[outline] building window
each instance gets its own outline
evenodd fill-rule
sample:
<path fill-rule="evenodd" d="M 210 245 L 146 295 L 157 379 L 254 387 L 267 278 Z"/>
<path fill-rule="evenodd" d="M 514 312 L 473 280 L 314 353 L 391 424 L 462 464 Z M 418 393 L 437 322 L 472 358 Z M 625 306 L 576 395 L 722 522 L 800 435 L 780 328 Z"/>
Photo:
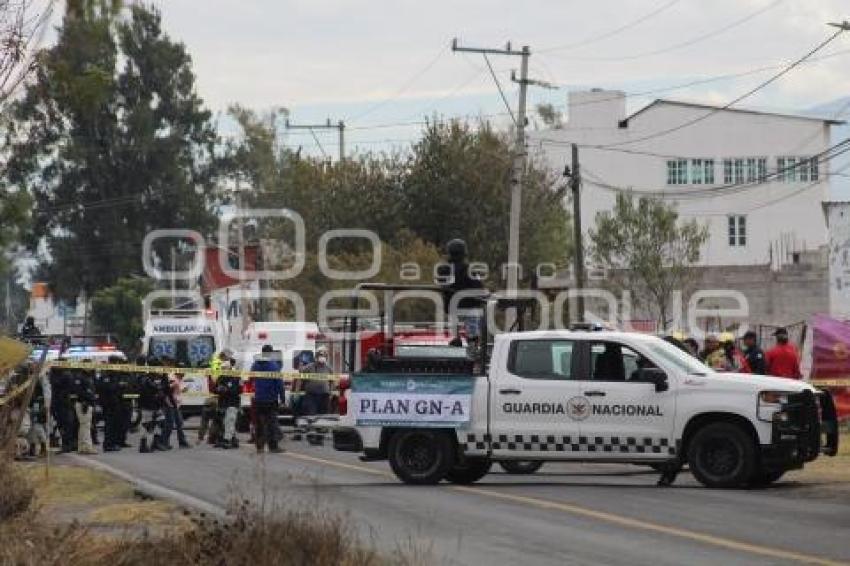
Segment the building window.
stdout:
<path fill-rule="evenodd" d="M 688 183 L 688 161 L 684 159 L 679 159 L 675 160 L 667 160 L 667 185 L 683 185 Z"/>
<path fill-rule="evenodd" d="M 734 183 L 742 183 L 745 181 L 744 170 L 745 159 L 734 159 Z"/>
<path fill-rule="evenodd" d="M 704 184 L 714 184 L 714 159 L 706 159 L 702 161 L 703 163 L 703 180 Z"/>
<path fill-rule="evenodd" d="M 703 184 L 703 165 L 701 159 L 692 159 L 691 162 L 691 174 L 690 172 L 691 183 L 696 185 Z"/>
<path fill-rule="evenodd" d="M 762 183 L 767 181 L 767 158 L 757 158 L 757 174 L 758 182 Z"/>
<path fill-rule="evenodd" d="M 742 215 L 730 215 L 728 218 L 728 241 L 730 247 L 741 247 L 746 246 L 746 241 L 747 237 L 746 230 L 746 216 Z"/>
<path fill-rule="evenodd" d="M 733 174 L 732 159 L 723 159 L 724 181 L 725 184 L 731 184 L 733 181 Z"/>
<path fill-rule="evenodd" d="M 754 183 L 757 179 L 757 160 L 754 158 L 746 158 L 746 183 Z"/>
<path fill-rule="evenodd" d="M 785 156 L 783 157 L 777 157 L 777 180 L 780 182 L 806 182 L 819 180 L 819 164 L 817 158 L 793 156 Z"/>

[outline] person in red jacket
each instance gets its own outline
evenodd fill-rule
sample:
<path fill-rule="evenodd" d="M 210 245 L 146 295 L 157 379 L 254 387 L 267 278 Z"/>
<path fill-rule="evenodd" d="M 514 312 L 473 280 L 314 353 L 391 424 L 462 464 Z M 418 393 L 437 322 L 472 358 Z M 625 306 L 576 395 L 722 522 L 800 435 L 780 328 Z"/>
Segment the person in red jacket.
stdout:
<path fill-rule="evenodd" d="M 800 358 L 796 347 L 788 341 L 788 331 L 784 328 L 778 328 L 774 333 L 777 343 L 775 346 L 766 352 L 765 357 L 768 375 L 796 379 L 801 379 L 802 375 L 800 367 Z"/>

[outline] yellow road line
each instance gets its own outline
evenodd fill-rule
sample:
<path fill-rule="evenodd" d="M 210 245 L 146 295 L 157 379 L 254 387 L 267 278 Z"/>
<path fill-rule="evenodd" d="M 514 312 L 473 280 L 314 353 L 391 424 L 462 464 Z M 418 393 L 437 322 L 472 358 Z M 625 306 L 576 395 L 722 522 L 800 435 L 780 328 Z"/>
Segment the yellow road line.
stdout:
<path fill-rule="evenodd" d="M 759 545 L 691 530 L 654 523 L 608 512 L 596 510 L 574 504 L 550 501 L 532 497 L 503 493 L 486 488 L 459 486 L 449 486 L 453 491 L 491 498 L 543 509 L 559 511 L 573 515 L 628 528 L 656 533 L 750 554 L 823 566 L 840 566 L 848 563 L 823 557 Z M 392 474 L 364 466 L 344 463 L 293 452 L 287 452 L 283 454 L 297 459 L 344 469 L 388 477 L 396 477 Z"/>
<path fill-rule="evenodd" d="M 396 478 L 393 474 L 364 466 L 350 464 L 309 456 L 304 454 L 287 451 L 282 455 L 292 457 L 301 460 L 326 465 L 330 465 L 335 467 L 387 477 Z"/>

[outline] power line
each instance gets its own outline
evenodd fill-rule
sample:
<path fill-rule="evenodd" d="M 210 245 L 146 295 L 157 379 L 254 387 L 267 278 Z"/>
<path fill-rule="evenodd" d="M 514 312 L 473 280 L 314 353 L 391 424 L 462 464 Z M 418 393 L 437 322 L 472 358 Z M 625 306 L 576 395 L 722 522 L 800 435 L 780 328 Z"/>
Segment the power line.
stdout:
<path fill-rule="evenodd" d="M 495 73 L 486 52 L 482 53 L 485 61 L 492 77 L 498 89 L 499 93 L 506 108 L 514 124 L 517 125 L 517 121 L 511 109 L 507 99 L 505 95 L 501 85 Z"/>
<path fill-rule="evenodd" d="M 611 57 L 589 57 L 567 56 L 555 56 L 564 59 L 595 61 L 621 61 L 632 60 L 661 54 L 691 46 L 722 34 L 754 19 L 769 11 L 786 0 L 774 0 L 773 2 L 725 25 L 688 40 L 645 52 L 634 54 Z"/>
<path fill-rule="evenodd" d="M 787 63 L 760 67 L 739 72 L 722 74 L 689 81 L 666 87 L 662 87 L 640 91 L 630 91 L 623 94 L 628 98 L 649 97 L 665 93 L 705 84 L 744 77 L 784 68 Z M 429 124 L 424 119 L 407 121 L 367 124 L 359 126 L 348 127 L 351 130 L 364 130 L 423 125 Z M 497 112 L 499 113 L 467 114 L 446 116 L 450 119 L 487 118 L 492 117 L 509 116 L 508 112 Z M 818 57 L 812 57 L 800 64 L 809 64 L 844 55 L 850 54 L 850 49 L 837 51 Z M 600 104 L 618 99 L 620 95 L 615 96 L 603 97 L 572 103 L 572 107 Z M 435 101 L 438 102 L 450 98 L 453 94 L 471 82 L 481 74 L 479 74 L 466 81 L 459 87 Z M 567 104 L 554 104 L 554 108 L 562 109 L 566 108 Z M 427 110 L 424 108 L 416 114 L 420 115 Z M 487 68 L 482 68 L 481 73 L 487 72 Z M 557 84 L 566 85 L 565 81 Z"/>
<path fill-rule="evenodd" d="M 633 139 L 611 144 L 605 144 L 604 147 L 613 147 L 641 142 L 671 134 L 691 126 L 704 120 L 723 110 L 727 109 L 771 84 L 798 66 L 807 59 L 819 51 L 838 37 L 845 29 L 839 28 L 838 30 L 805 54 L 765 81 L 720 107 L 712 108 L 709 112 L 670 128 L 658 131 L 651 134 Z"/>
<path fill-rule="evenodd" d="M 368 108 L 359 114 L 348 118 L 348 121 L 354 122 L 370 114 L 376 110 L 388 104 L 399 97 L 411 87 L 440 60 L 444 53 L 444 47 L 441 46 L 435 57 L 428 62 L 424 67 L 413 75 L 390 97 L 384 99 Z"/>
<path fill-rule="evenodd" d="M 643 15 L 638 18 L 612 30 L 595 35 L 573 43 L 541 49 L 536 52 L 543 53 L 555 51 L 572 49 L 594 43 L 614 36 L 629 29 L 633 28 L 667 10 L 680 2 L 680 0 L 672 0 L 648 13 Z"/>

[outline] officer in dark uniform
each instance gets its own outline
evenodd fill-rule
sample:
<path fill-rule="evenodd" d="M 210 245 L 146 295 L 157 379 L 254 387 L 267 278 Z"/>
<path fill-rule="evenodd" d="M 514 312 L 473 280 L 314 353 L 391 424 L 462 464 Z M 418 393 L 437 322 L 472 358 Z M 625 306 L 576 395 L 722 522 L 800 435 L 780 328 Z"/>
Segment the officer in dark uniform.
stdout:
<path fill-rule="evenodd" d="M 100 405 L 102 409 L 104 424 L 104 436 L 103 447 L 104 451 L 109 452 L 120 450 L 122 442 L 120 432 L 121 426 L 120 422 L 121 416 L 121 396 L 118 381 L 118 376 L 116 372 L 100 370 L 95 377 L 95 388 Z M 116 364 L 121 362 L 121 358 L 110 357 L 107 363 Z"/>
<path fill-rule="evenodd" d="M 61 453 L 74 452 L 77 448 L 77 425 L 74 410 L 74 403 L 72 395 L 72 377 L 71 370 L 53 367 L 50 371 L 50 379 L 52 394 L 52 409 L 54 420 L 58 428 L 61 439 Z"/>
<path fill-rule="evenodd" d="M 134 399 L 138 399 L 138 383 L 137 374 L 130 372 L 116 372 L 116 384 L 119 398 L 117 438 L 119 447 L 129 448 L 133 446 L 126 440 L 132 424 L 133 416 Z"/>
<path fill-rule="evenodd" d="M 158 450 L 167 451 L 167 447 L 163 444 L 161 435 L 164 403 L 169 390 L 167 377 L 163 374 L 149 373 L 143 373 L 140 378 L 139 403 L 142 414 L 140 452 L 145 453 Z M 154 360 L 150 360 L 149 366 L 160 365 Z"/>
<path fill-rule="evenodd" d="M 745 351 L 744 355 L 750 370 L 752 374 L 766 375 L 766 362 L 764 353 L 758 344 L 758 337 L 755 331 L 750 330 L 745 333 L 743 337 L 743 343 L 745 347 Z"/>
<path fill-rule="evenodd" d="M 218 397 L 218 411 L 224 413 L 223 417 L 224 431 L 216 445 L 219 448 L 238 448 L 238 439 L 236 435 L 235 426 L 241 402 L 241 380 L 239 376 L 227 374 L 219 376 L 216 382 L 215 392 Z"/>

